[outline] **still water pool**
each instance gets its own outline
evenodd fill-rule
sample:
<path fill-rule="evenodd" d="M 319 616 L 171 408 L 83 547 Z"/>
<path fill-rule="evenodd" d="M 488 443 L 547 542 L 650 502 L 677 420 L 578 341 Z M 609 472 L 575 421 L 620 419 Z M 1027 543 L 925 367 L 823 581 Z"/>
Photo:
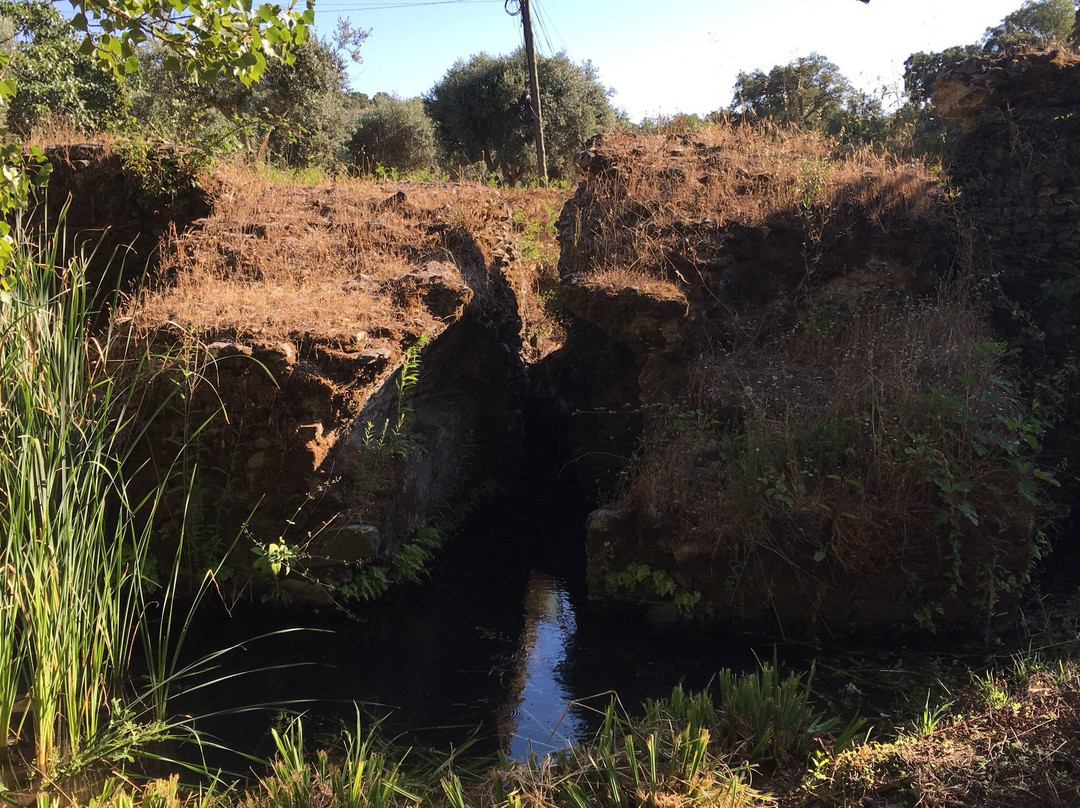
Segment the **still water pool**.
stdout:
<path fill-rule="evenodd" d="M 193 714 L 210 716 L 200 724 L 230 747 L 263 757 L 273 753 L 268 730 L 288 710 L 306 712 L 309 721 L 327 732 L 355 722 L 355 703 L 370 715 L 385 716 L 385 730 L 407 741 L 445 750 L 472 740 L 474 752 L 490 754 L 498 749 L 517 759 L 562 748 L 591 731 L 613 694 L 631 711 L 645 698 L 665 695 L 680 681 L 693 688 L 702 688 L 720 667 L 748 668 L 754 661 L 748 643 L 691 626 L 678 629 L 654 627 L 641 610 L 603 607 L 588 600 L 584 580 L 584 504 L 568 500 L 529 503 L 524 497 L 507 496 L 476 514 L 444 549 L 429 581 L 397 590 L 357 620 L 334 614 L 281 617 L 250 608 L 205 618 L 198 642 L 200 653 L 290 626 L 308 629 L 243 643 L 217 675 L 244 671 L 239 677 L 206 689 L 182 706 Z M 231 711 L 253 705 L 267 707 L 238 713 Z"/>

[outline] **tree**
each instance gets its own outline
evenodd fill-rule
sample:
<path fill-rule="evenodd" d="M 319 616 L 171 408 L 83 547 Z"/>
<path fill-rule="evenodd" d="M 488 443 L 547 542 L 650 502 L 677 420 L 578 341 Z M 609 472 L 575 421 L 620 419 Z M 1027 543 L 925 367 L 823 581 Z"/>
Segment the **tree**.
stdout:
<path fill-rule="evenodd" d="M 6 27 L 0 46 L 6 48 L 9 60 L 8 73 L 16 82 L 17 90 L 10 100 L 7 112 L 7 125 L 23 136 L 44 119 L 59 119 L 79 130 L 99 128 L 108 121 L 122 116 L 125 108 L 124 92 L 116 78 L 99 70 L 92 60 L 78 52 L 78 44 L 69 25 L 51 3 L 44 0 L 0 0 L 0 18 Z"/>
<path fill-rule="evenodd" d="M 234 77 L 220 77 L 213 82 L 200 84 L 183 74 L 165 70 L 164 60 L 169 54 L 159 46 L 141 51 L 142 69 L 133 82 L 132 112 L 142 125 L 181 139 L 220 140 L 222 147 L 231 138 L 252 158 L 267 158 L 289 166 L 330 165 L 342 156 L 352 117 L 346 110 L 347 86 L 343 50 L 353 51 L 368 32 L 353 32 L 348 43 L 337 37 L 329 43 L 314 37 L 295 48 L 292 64 L 278 63 L 270 66 L 259 83 L 247 86 Z"/>
<path fill-rule="evenodd" d="M 436 147 L 433 121 L 426 115 L 421 98 L 404 100 L 378 93 L 375 101 L 360 113 L 358 124 L 348 146 L 351 161 L 365 173 L 371 173 L 379 166 L 407 172 L 433 167 L 436 163 Z"/>
<path fill-rule="evenodd" d="M 739 72 L 735 86 L 730 110 L 743 117 L 766 119 L 779 123 L 814 129 L 825 130 L 838 119 L 853 93 L 851 86 L 837 66 L 820 54 L 812 53 L 808 56 L 798 58 L 786 65 L 777 65 L 767 74 L 759 69 L 751 73 Z"/>
<path fill-rule="evenodd" d="M 987 29 L 982 39 L 983 48 L 987 52 L 997 52 L 1011 46 L 1026 45 L 1044 47 L 1054 44 L 1063 44 L 1071 40 L 1079 11 L 1073 0 L 1025 0 L 1023 6 L 1005 17 L 999 25 Z"/>
<path fill-rule="evenodd" d="M 308 26 L 314 22 L 314 10 L 310 3 L 303 13 L 268 3 L 256 7 L 248 0 L 73 0 L 71 26 L 83 36 L 79 50 L 119 77 L 138 71 L 137 47 L 149 40 L 157 40 L 167 52 L 165 66 L 209 82 L 223 75 L 230 75 L 249 85 L 261 76 L 270 60 L 291 61 L 293 48 L 307 40 Z M 27 204 L 32 186 L 43 183 L 48 170 L 40 150 L 30 150 L 37 165 L 27 168 L 20 145 L 9 140 L 6 126 L 0 129 L 0 218 Z M 17 91 L 18 79 L 8 76 L 10 53 L 0 48 L 0 120 L 7 120 L 7 107 Z M 13 251 L 10 225 L 0 219 L 0 297 L 6 292 L 7 280 L 3 273 Z"/>
<path fill-rule="evenodd" d="M 933 82 L 947 69 L 979 53 L 981 48 L 977 45 L 954 46 L 940 52 L 919 52 L 911 54 L 904 62 L 904 85 L 909 101 L 918 106 L 923 106 L 929 103 Z"/>
<path fill-rule="evenodd" d="M 295 63 L 275 65 L 267 71 L 263 81 L 246 92 L 242 112 L 249 116 L 254 137 L 249 139 L 249 149 L 255 144 L 254 157 L 266 157 L 290 166 L 330 165 L 343 156 L 343 149 L 349 135 L 349 120 L 345 110 L 344 95 L 348 87 L 344 61 L 338 51 L 318 39 L 313 39 L 297 47 Z"/>
<path fill-rule="evenodd" d="M 523 51 L 495 58 L 483 54 L 475 55 L 467 62 L 459 60 L 423 98 L 424 108 L 435 123 L 435 138 L 449 160 L 468 164 L 482 162 L 490 174 L 501 173 L 503 180 L 511 184 L 518 182 L 533 165 L 530 143 L 532 134 Z M 596 70 L 589 61 L 577 66 L 563 54 L 537 61 L 550 176 L 557 178 L 570 171 L 574 153 L 589 136 L 616 126 L 617 117 L 608 100 L 609 91 L 600 83 Z"/>

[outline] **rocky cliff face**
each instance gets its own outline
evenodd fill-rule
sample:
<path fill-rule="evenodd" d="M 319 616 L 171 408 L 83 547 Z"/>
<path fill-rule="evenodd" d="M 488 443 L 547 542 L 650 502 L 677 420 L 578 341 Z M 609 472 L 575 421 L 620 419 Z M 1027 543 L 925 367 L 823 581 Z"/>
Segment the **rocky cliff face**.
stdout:
<path fill-rule="evenodd" d="M 980 232 L 975 242 L 1005 297 L 998 298 L 995 315 L 1000 327 L 1027 350 L 1037 352 L 1055 364 L 1080 348 L 1080 230 L 1080 54 L 1055 50 L 1043 52 L 1022 52 L 968 60 L 942 76 L 934 86 L 933 101 L 935 113 L 958 124 L 962 133 L 955 139 L 952 175 L 963 196 L 963 208 Z"/>
<path fill-rule="evenodd" d="M 951 187 L 923 168 L 869 155 L 842 156 L 813 134 L 716 127 L 687 136 L 613 134 L 593 139 L 578 159 L 584 178 L 555 223 L 560 251 L 557 279 L 537 271 L 554 246 L 539 243 L 540 223 L 566 196 L 444 184 L 270 184 L 254 176 L 219 174 L 206 211 L 162 240 L 153 280 L 114 322 L 132 330 L 158 370 L 147 397 L 173 407 L 154 433 L 155 460 L 213 413 L 194 443 L 204 482 L 187 508 L 189 530 L 243 536 L 231 558 L 233 569 L 251 573 L 251 546 L 285 545 L 304 559 L 299 574 L 261 585 L 310 602 L 379 589 L 419 527 L 458 505 L 467 490 L 486 476 L 513 482 L 524 410 L 543 410 L 564 427 L 574 456 L 563 468 L 602 504 L 588 523 L 589 578 L 594 596 L 650 602 L 659 612 L 834 631 L 861 625 L 986 621 L 1014 602 L 1039 551 L 1046 458 L 1035 453 L 1047 423 L 1031 406 L 1002 334 L 1050 379 L 1077 348 L 1076 57 L 1054 53 L 969 62 L 942 79 L 934 104 L 963 123 Z M 80 157 L 56 175 L 72 188 L 91 188 Z M 1076 430 L 1051 438 L 1065 448 Z"/>
<path fill-rule="evenodd" d="M 1070 369 L 1080 351 L 1080 166 L 1080 55 L 1063 50 L 1020 51 L 996 57 L 980 57 L 965 62 L 941 77 L 934 87 L 934 111 L 958 126 L 950 175 L 961 194 L 960 207 L 978 235 L 974 242 L 978 263 L 987 269 L 985 279 L 996 331 L 1021 351 L 1032 380 L 1049 384 L 1052 394 L 1041 393 L 1042 398 L 1062 398 L 1064 409 L 1060 423 L 1047 441 L 1049 461 L 1064 471 L 1059 475 L 1063 490 L 1057 501 L 1080 502 L 1080 481 L 1071 469 L 1080 455 L 1080 383 Z"/>
<path fill-rule="evenodd" d="M 556 193 L 514 194 L 488 188 L 438 184 L 378 186 L 372 183 L 272 184 L 254 176 L 218 172 L 197 219 L 181 221 L 158 242 L 153 266 L 125 307 L 114 309 L 117 355 L 150 357 L 137 363 L 148 412 L 165 407 L 151 428 L 148 448 L 160 476 L 187 441 L 180 465 L 189 472 L 197 463 L 199 484 L 190 502 L 172 502 L 161 533 L 165 538 L 185 521 L 195 566 L 209 562 L 238 537 L 227 563 L 238 579 L 295 600 L 320 604 L 354 595 L 377 594 L 398 571 L 394 560 L 419 529 L 462 509 L 469 491 L 488 477 L 510 482 L 507 470 L 516 466 L 525 378 L 523 356 L 540 352 L 543 311 L 518 295 L 537 284 L 537 262 L 522 260 L 518 244 L 535 217 L 560 204 Z M 79 210 L 68 225 L 85 238 L 109 225 L 112 209 L 93 194 L 103 172 L 121 186 L 134 181 L 101 149 L 60 165 L 54 175 L 57 191 L 71 189 Z M 272 544 L 295 552 L 290 576 L 253 575 L 254 549 Z"/>
<path fill-rule="evenodd" d="M 593 594 L 665 604 L 662 609 L 808 628 L 966 620 L 994 609 L 1016 590 L 1033 552 L 1035 503 L 1016 493 L 1022 475 L 1006 447 L 1017 438 L 993 423 L 1018 405 L 995 380 L 1005 373 L 977 305 L 950 282 L 973 271 L 942 186 L 922 169 L 870 157 L 841 159 L 810 135 L 721 130 L 697 136 L 606 136 L 592 140 L 578 161 L 586 177 L 560 218 L 562 301 L 576 316 L 565 350 L 574 368 L 588 367 L 589 383 L 563 386 L 574 397 L 571 408 L 594 425 L 575 434 L 585 476 L 609 484 L 609 503 L 589 520 L 589 574 Z M 635 418 L 641 430 L 638 444 L 628 441 Z"/>

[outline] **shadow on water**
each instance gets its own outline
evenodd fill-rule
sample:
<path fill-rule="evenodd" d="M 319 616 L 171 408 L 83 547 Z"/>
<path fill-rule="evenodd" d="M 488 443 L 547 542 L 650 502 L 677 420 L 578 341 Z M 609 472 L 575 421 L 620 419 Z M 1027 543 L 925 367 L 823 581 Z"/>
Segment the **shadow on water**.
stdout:
<path fill-rule="evenodd" d="M 322 630 L 290 633 L 244 644 L 218 673 L 251 672 L 205 690 L 179 706 L 194 715 L 206 715 L 261 703 L 282 707 L 207 718 L 198 724 L 230 748 L 263 758 L 274 754 L 268 727 L 283 723 L 286 710 L 305 712 L 316 729 L 330 733 L 355 723 L 355 702 L 373 716 L 386 716 L 384 728 L 405 743 L 445 750 L 471 740 L 477 755 L 501 750 L 516 758 L 560 748 L 592 731 L 613 690 L 631 711 L 645 698 L 664 696 L 680 681 L 693 688 L 704 687 L 720 667 L 747 668 L 754 660 L 746 639 L 730 640 L 700 627 L 656 628 L 641 610 L 604 608 L 588 601 L 585 583 L 584 521 L 590 505 L 567 480 L 539 469 L 542 480 L 528 480 L 471 516 L 443 550 L 429 582 L 400 589 L 366 611 L 363 622 L 334 615 L 277 616 L 251 608 L 202 618 L 193 653 L 205 653 L 271 631 L 296 627 Z M 211 762 L 228 770 L 244 771 L 249 765 L 236 757 Z"/>

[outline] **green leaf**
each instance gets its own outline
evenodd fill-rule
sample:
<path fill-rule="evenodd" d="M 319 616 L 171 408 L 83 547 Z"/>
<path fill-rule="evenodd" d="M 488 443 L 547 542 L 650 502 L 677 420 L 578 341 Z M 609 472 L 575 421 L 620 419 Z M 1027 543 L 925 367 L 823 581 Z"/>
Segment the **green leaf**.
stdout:
<path fill-rule="evenodd" d="M 88 28 L 87 17 L 81 12 L 74 15 L 70 21 L 71 26 L 76 30 L 85 32 Z"/>
<path fill-rule="evenodd" d="M 0 99 L 13 97 L 17 90 L 17 83 L 15 79 L 4 79 L 0 81 Z"/>
<path fill-rule="evenodd" d="M 182 64 L 179 58 L 171 54 L 166 56 L 163 61 L 163 69 L 169 72 L 179 72 L 182 68 Z"/>
<path fill-rule="evenodd" d="M 139 66 L 137 56 L 132 55 L 124 61 L 124 72 L 127 74 L 133 74 L 138 72 Z"/>

